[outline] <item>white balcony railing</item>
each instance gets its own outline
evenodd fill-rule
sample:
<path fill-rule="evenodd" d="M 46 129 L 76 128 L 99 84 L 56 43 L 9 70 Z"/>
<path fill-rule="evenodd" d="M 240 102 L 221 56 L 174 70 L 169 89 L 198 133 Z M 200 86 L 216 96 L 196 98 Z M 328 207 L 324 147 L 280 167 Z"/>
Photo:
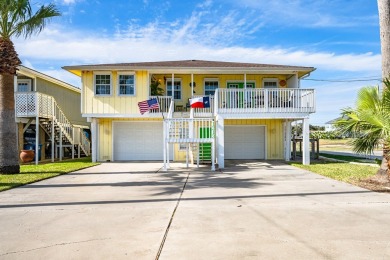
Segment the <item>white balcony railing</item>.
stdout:
<path fill-rule="evenodd" d="M 212 115 L 213 115 L 214 111 L 214 96 L 209 95 L 211 96 L 209 96 L 210 103 L 210 107 L 208 108 L 195 108 L 194 111 L 194 116 L 197 117 L 208 117 Z M 204 96 L 197 95 L 192 97 L 202 97 Z"/>
<path fill-rule="evenodd" d="M 214 105 L 215 113 L 315 113 L 315 93 L 314 89 L 294 89 L 290 88 L 282 89 L 262 89 L 217 89 L 215 93 L 215 100 Z"/>
<path fill-rule="evenodd" d="M 150 110 L 150 113 L 153 114 L 164 112 L 162 113 L 168 113 L 170 106 L 172 98 L 171 96 L 150 96 L 149 99 L 156 98 L 158 99 L 160 109 L 156 109 Z"/>
<path fill-rule="evenodd" d="M 167 137 L 168 142 L 174 143 L 187 142 L 213 142 L 215 135 L 215 124 L 213 119 L 209 118 L 173 118 L 169 119 L 166 119 L 165 122 Z"/>

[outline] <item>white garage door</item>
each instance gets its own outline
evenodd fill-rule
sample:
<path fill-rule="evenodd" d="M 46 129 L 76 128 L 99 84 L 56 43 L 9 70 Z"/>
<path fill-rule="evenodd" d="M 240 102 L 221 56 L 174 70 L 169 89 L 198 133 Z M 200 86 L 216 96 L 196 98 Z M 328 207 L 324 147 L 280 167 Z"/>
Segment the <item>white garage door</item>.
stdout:
<path fill-rule="evenodd" d="M 241 125 L 239 126 L 225 126 L 225 134 L 224 138 L 225 142 L 225 159 L 265 159 L 265 126 L 247 126 Z"/>
<path fill-rule="evenodd" d="M 115 161 L 128 160 L 163 160 L 163 126 L 162 122 L 113 122 L 113 134 L 114 138 L 113 143 L 113 156 Z"/>

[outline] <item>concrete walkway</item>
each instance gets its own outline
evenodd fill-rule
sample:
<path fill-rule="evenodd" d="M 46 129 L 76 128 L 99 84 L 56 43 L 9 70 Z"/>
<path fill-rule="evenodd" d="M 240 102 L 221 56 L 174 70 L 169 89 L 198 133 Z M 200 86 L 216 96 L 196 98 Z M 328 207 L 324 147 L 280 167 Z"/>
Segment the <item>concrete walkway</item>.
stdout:
<path fill-rule="evenodd" d="M 248 162 L 238 162 L 230 161 L 223 172 L 210 172 L 208 167 L 186 170 L 176 163 L 169 173 L 159 172 L 162 163 L 109 163 L 0 193 L 0 259 L 155 259 L 157 255 L 161 259 L 378 259 L 390 259 L 390 229 L 388 223 L 390 215 L 390 195 L 372 192 L 330 179 L 280 163 Z"/>

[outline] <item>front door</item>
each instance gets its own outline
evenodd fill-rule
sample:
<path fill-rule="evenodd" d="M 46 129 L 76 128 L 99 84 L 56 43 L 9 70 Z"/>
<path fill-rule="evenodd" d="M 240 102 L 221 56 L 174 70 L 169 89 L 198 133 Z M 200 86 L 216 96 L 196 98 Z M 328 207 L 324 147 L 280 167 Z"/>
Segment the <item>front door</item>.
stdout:
<path fill-rule="evenodd" d="M 243 91 L 238 91 L 236 92 L 231 92 L 228 99 L 228 108 L 241 108 L 245 107 L 246 101 L 247 101 L 247 97 L 245 96 Z M 230 82 L 232 83 L 227 83 L 227 88 L 234 89 L 243 89 L 244 87 L 244 82 Z M 248 83 L 247 81 L 246 86 L 247 89 L 251 88 L 255 88 L 255 84 L 253 83 Z"/>

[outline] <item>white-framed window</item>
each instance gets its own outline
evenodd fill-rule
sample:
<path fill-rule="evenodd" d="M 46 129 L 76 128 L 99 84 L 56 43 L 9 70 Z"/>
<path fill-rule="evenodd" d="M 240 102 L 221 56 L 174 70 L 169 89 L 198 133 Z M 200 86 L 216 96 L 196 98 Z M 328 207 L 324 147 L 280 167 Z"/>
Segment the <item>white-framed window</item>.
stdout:
<path fill-rule="evenodd" d="M 219 83 L 218 79 L 205 79 L 204 82 L 204 92 L 206 96 L 209 95 L 213 95 L 215 94 L 215 90 L 219 87 Z"/>
<path fill-rule="evenodd" d="M 102 96 L 107 95 L 111 95 L 112 93 L 112 76 L 110 72 L 101 72 L 97 73 L 94 73 L 94 81 L 95 95 Z"/>
<path fill-rule="evenodd" d="M 276 78 L 264 78 L 263 81 L 263 88 L 278 88 L 278 79 Z"/>
<path fill-rule="evenodd" d="M 182 84 L 181 79 L 174 79 L 174 87 L 173 91 L 174 91 L 173 95 L 175 100 L 181 100 L 182 98 Z M 167 96 L 172 96 L 172 79 L 167 79 L 166 84 L 167 92 Z"/>
<path fill-rule="evenodd" d="M 32 83 L 31 79 L 17 79 L 17 91 L 20 92 L 28 92 L 32 91 Z"/>
<path fill-rule="evenodd" d="M 131 96 L 135 95 L 135 74 L 133 73 L 122 73 L 118 74 L 118 95 L 131 95 Z"/>

